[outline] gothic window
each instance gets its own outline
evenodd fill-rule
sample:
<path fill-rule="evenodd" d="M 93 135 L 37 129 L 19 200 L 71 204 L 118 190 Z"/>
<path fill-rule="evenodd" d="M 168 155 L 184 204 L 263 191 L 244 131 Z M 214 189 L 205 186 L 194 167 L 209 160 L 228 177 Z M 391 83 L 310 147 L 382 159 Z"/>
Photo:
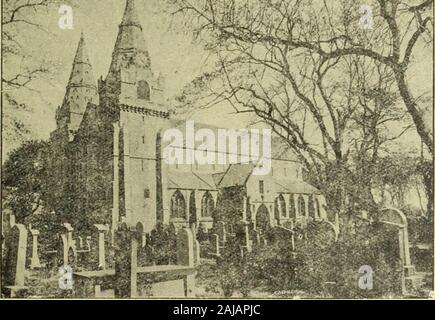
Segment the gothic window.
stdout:
<path fill-rule="evenodd" d="M 264 194 L 264 182 L 265 181 L 261 180 L 259 182 L 259 190 L 260 194 Z"/>
<path fill-rule="evenodd" d="M 305 201 L 302 195 L 301 194 L 298 198 L 298 203 L 299 215 L 301 216 L 305 216 Z"/>
<path fill-rule="evenodd" d="M 144 80 L 140 80 L 138 83 L 137 92 L 138 99 L 150 100 L 150 88 L 148 83 Z"/>
<path fill-rule="evenodd" d="M 285 203 L 284 196 L 281 194 L 280 193 L 278 200 L 279 206 L 280 204 L 280 209 L 284 218 L 287 217 L 287 209 Z"/>
<path fill-rule="evenodd" d="M 294 195 L 292 194 L 290 194 L 289 201 L 289 217 L 293 219 L 294 218 L 296 217 L 296 213 L 294 199 Z"/>
<path fill-rule="evenodd" d="M 315 199 L 316 207 L 317 216 L 320 218 L 321 214 L 320 213 L 320 204 L 318 199 L 317 198 Z"/>
<path fill-rule="evenodd" d="M 171 199 L 171 218 L 179 218 L 186 219 L 186 203 L 184 198 L 182 194 L 178 189 L 174 194 Z"/>
<path fill-rule="evenodd" d="M 281 213 L 282 217 L 287 217 L 286 203 L 283 195 L 281 193 L 275 200 L 275 215 L 277 215 L 279 216 L 277 217 L 278 219 Z"/>
<path fill-rule="evenodd" d="M 201 216 L 204 217 L 211 217 L 214 209 L 214 201 L 212 196 L 208 190 L 203 196 L 202 198 L 201 205 Z"/>
<path fill-rule="evenodd" d="M 314 197 L 312 194 L 309 198 L 308 207 L 308 215 L 314 219 L 316 218 L 315 205 L 314 201 L 315 201 Z"/>
<path fill-rule="evenodd" d="M 144 197 L 145 199 L 149 199 L 150 197 L 150 191 L 147 187 L 145 190 L 144 188 Z"/>

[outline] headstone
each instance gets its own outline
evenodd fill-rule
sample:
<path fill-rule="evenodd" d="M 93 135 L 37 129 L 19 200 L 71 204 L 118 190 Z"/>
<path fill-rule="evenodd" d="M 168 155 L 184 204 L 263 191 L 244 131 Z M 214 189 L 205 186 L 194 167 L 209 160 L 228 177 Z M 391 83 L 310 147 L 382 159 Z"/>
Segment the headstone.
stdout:
<path fill-rule="evenodd" d="M 194 245 L 194 262 L 195 266 L 198 266 L 200 263 L 200 244 L 198 240 L 196 239 L 195 238 L 193 243 Z"/>
<path fill-rule="evenodd" d="M 219 236 L 219 240 L 221 241 L 222 245 L 225 245 L 226 241 L 226 229 L 225 224 L 223 221 L 220 221 L 216 222 L 216 232 Z"/>
<path fill-rule="evenodd" d="M 32 238 L 32 248 L 30 268 L 32 269 L 39 268 L 41 267 L 40 258 L 39 260 L 38 243 L 38 237 L 40 233 L 39 231 L 35 229 L 31 229 L 30 231 Z"/>
<path fill-rule="evenodd" d="M 69 223 L 64 223 L 63 226 L 63 231 L 61 235 L 62 245 L 63 249 L 62 250 L 63 265 L 65 266 L 67 265 L 71 265 L 72 261 L 68 261 L 72 259 L 75 261 L 77 257 L 76 258 L 75 246 L 72 233 L 74 229 L 72 227 Z"/>
<path fill-rule="evenodd" d="M 27 248 L 27 230 L 25 226 L 21 224 L 15 224 L 10 231 L 9 235 L 7 235 L 6 246 L 7 250 L 4 277 L 4 286 L 11 290 L 11 298 L 17 292 L 24 289 L 25 279 L 26 254 Z"/>
<path fill-rule="evenodd" d="M 82 237 L 80 236 L 78 236 L 79 244 L 79 249 L 82 250 L 84 249 L 84 242 Z"/>
<path fill-rule="evenodd" d="M 243 227 L 244 231 L 243 236 L 245 244 L 246 250 L 247 252 L 251 252 L 252 250 L 252 242 L 250 238 L 249 225 L 247 222 Z"/>
<path fill-rule="evenodd" d="M 178 265 L 194 267 L 194 240 L 193 235 L 191 230 L 187 228 L 183 228 L 178 232 L 177 247 L 177 259 Z M 189 274 L 184 278 L 185 293 L 186 297 L 191 297 L 195 295 L 195 274 Z"/>
<path fill-rule="evenodd" d="M 411 265 L 409 245 L 408 232 L 408 226 L 406 216 L 401 211 L 394 208 L 387 208 L 382 210 L 380 218 L 380 222 L 397 227 L 398 228 L 400 256 L 405 266 Z"/>
<path fill-rule="evenodd" d="M 218 256 L 220 256 L 220 252 L 219 237 L 217 234 L 211 234 L 210 237 L 210 241 L 212 248 L 212 254 Z"/>
<path fill-rule="evenodd" d="M 108 231 L 109 231 L 109 227 L 105 225 L 98 224 L 94 224 L 95 228 L 97 229 L 98 235 L 97 240 L 98 238 L 98 255 L 97 253 L 98 259 L 98 269 L 105 269 L 106 267 L 106 263 L 105 242 L 105 236 Z"/>
<path fill-rule="evenodd" d="M 60 235 L 62 244 L 61 243 L 62 248 L 61 252 L 62 256 L 62 262 L 64 266 L 67 265 L 68 265 L 68 244 L 67 235 L 63 233 L 63 234 Z"/>
<path fill-rule="evenodd" d="M 381 211 L 379 219 L 380 222 L 397 228 L 398 232 L 399 252 L 403 265 L 402 291 L 405 295 L 408 291 L 418 287 L 420 280 L 415 275 L 415 266 L 411 262 L 409 243 L 408 228 L 407 218 L 404 213 L 397 209 L 393 208 L 386 208 Z"/>
<path fill-rule="evenodd" d="M 91 244 L 92 238 L 91 236 L 87 236 L 85 241 L 87 250 L 90 250 L 91 248 Z"/>
<path fill-rule="evenodd" d="M 193 251 L 194 244 L 193 235 L 191 230 L 187 228 L 182 228 L 184 229 L 179 230 L 178 234 L 177 245 L 177 264 L 185 266 L 194 266 L 194 249 Z"/>
<path fill-rule="evenodd" d="M 120 298 L 131 298 L 137 296 L 137 274 L 138 260 L 137 262 L 138 245 L 141 235 L 137 235 L 136 233 L 131 231 L 129 227 L 124 222 L 116 232 L 115 239 L 115 297 Z"/>

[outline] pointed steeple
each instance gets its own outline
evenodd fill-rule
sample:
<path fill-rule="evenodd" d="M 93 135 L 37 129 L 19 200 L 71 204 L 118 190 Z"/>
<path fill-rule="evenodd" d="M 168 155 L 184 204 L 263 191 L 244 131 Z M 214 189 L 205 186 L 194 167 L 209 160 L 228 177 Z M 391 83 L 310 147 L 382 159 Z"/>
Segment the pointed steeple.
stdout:
<path fill-rule="evenodd" d="M 162 99 L 162 91 L 160 87 L 158 79 L 154 76 L 149 55 L 147 48 L 142 26 L 138 16 L 134 0 L 126 0 L 126 3 L 123 17 L 119 26 L 119 30 L 112 55 L 112 59 L 106 79 L 99 82 L 100 101 L 110 107 L 113 103 L 139 107 L 153 108 L 156 109 L 164 109 L 164 106 L 160 106 Z"/>
<path fill-rule="evenodd" d="M 82 31 L 81 36 L 73 63 L 72 70 L 69 81 L 68 87 L 75 86 L 87 86 L 96 89 L 95 80 L 93 75 L 92 68 L 89 58 L 87 50 L 83 32 Z"/>
<path fill-rule="evenodd" d="M 134 0 L 127 0 L 123 18 L 121 24 L 121 26 L 134 26 L 138 27 L 142 30 L 142 27 L 139 21 L 135 7 L 135 3 Z"/>
<path fill-rule="evenodd" d="M 142 28 L 137 13 L 134 0 L 127 0 L 123 17 L 121 24 L 119 26 L 119 30 L 114 50 L 112 54 L 112 61 L 109 72 L 108 78 L 110 78 L 122 69 L 126 70 L 133 66 L 137 69 L 148 69 L 149 73 L 151 70 L 150 60 Z"/>
<path fill-rule="evenodd" d="M 56 119 L 59 128 L 67 125 L 69 130 L 74 132 L 78 129 L 87 105 L 89 102 L 96 103 L 97 101 L 97 93 L 96 82 L 94 77 L 92 68 L 87 51 L 86 44 L 83 32 L 82 32 L 75 55 L 69 80 L 66 88 L 66 92 L 62 106 L 58 110 Z"/>

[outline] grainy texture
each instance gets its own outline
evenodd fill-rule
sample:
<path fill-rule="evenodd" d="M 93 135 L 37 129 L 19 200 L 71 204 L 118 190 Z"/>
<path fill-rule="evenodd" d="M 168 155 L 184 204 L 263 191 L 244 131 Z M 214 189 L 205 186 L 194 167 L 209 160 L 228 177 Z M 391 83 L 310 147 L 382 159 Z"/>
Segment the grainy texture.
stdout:
<path fill-rule="evenodd" d="M 2 0 L 2 254 L 1 295 L 5 298 L 141 298 L 194 297 L 315 298 L 433 298 L 434 241 L 433 196 L 433 0 L 309 1 L 287 0 L 94 0 Z"/>

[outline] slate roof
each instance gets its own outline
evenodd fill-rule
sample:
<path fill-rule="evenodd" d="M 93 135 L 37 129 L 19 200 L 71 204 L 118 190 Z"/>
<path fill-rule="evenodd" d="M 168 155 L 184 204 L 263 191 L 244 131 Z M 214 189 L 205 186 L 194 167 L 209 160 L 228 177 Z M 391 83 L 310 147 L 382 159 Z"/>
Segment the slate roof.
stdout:
<path fill-rule="evenodd" d="M 218 187 L 222 188 L 234 186 L 244 186 L 251 175 L 254 168 L 254 164 L 231 164 L 228 168 L 219 182 Z"/>
<path fill-rule="evenodd" d="M 278 192 L 285 193 L 306 194 L 321 194 L 321 193 L 318 189 L 311 185 L 303 181 L 281 180 L 275 180 L 275 185 L 277 193 Z"/>
<path fill-rule="evenodd" d="M 191 189 L 212 190 L 216 190 L 216 187 L 213 178 L 211 174 L 203 174 L 191 172 L 171 172 L 171 170 L 168 174 L 168 188 L 177 189 Z"/>

